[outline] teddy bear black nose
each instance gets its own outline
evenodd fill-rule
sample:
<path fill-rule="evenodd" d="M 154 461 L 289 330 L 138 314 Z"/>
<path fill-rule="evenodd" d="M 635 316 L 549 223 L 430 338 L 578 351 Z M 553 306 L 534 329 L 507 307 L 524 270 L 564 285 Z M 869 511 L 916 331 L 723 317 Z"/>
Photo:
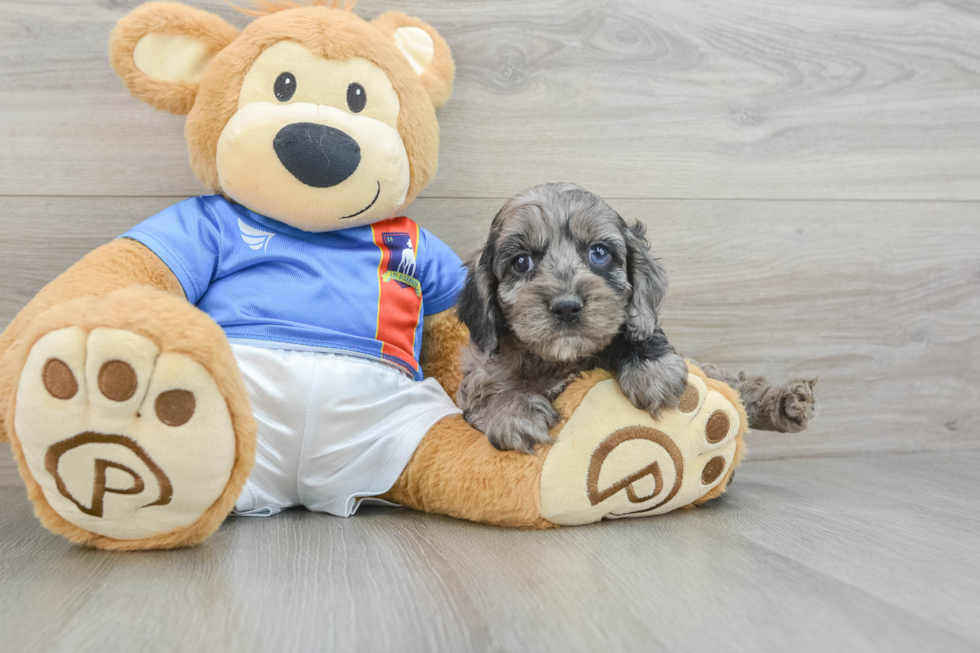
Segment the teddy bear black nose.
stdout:
<path fill-rule="evenodd" d="M 275 137 L 273 147 L 279 159 L 289 172 L 305 185 L 320 188 L 330 187 L 341 183 L 353 174 L 360 162 L 360 147 L 354 139 L 339 129 L 314 123 L 293 123 L 282 128 Z"/>

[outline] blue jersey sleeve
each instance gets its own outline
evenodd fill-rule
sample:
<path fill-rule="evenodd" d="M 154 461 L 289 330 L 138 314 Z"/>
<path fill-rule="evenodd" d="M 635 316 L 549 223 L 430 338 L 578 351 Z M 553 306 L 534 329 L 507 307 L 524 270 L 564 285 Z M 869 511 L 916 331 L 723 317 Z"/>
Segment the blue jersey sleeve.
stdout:
<path fill-rule="evenodd" d="M 418 264 L 423 301 L 423 311 L 426 316 L 441 312 L 455 306 L 466 279 L 466 270 L 459 256 L 444 243 L 425 229 L 420 229 L 419 258 Z"/>
<path fill-rule="evenodd" d="M 121 236 L 138 241 L 155 253 L 171 270 L 178 279 L 188 300 L 196 305 L 215 277 L 219 261 L 221 234 L 220 223 L 210 209 L 207 197 L 197 197 L 186 200 L 168 208 L 139 224 Z"/>

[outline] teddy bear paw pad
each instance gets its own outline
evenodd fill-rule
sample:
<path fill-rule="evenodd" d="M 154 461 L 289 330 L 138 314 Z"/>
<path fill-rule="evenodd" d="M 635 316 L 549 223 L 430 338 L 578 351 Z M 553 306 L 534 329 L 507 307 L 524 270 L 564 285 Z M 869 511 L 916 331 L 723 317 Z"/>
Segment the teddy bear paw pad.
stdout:
<path fill-rule="evenodd" d="M 695 502 L 721 484 L 731 473 L 741 422 L 737 408 L 720 393 L 708 389 L 701 378 L 690 374 L 687 388 L 677 409 L 663 411 L 658 419 L 635 407 L 622 394 L 614 380 L 601 381 L 590 390 L 562 429 L 546 458 L 542 471 L 540 490 L 542 516 L 551 522 L 566 525 L 590 523 L 605 518 L 638 517 L 664 513 Z"/>
<path fill-rule="evenodd" d="M 30 351 L 18 385 L 14 426 L 28 468 L 53 510 L 70 523 L 99 535 L 125 540 L 140 539 L 192 524 L 219 498 L 229 480 L 235 460 L 235 437 L 228 407 L 212 376 L 201 365 L 182 353 L 162 352 L 151 340 L 128 331 L 100 327 L 91 331 L 73 327 L 50 332 L 38 340 Z"/>

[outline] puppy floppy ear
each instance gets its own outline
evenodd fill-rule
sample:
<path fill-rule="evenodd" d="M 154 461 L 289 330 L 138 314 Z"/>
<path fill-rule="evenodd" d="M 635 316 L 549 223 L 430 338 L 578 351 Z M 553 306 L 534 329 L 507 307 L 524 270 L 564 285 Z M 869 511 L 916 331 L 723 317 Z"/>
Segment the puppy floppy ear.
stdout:
<path fill-rule="evenodd" d="M 473 343 L 485 354 L 492 354 L 498 349 L 503 322 L 497 300 L 497 289 L 498 283 L 493 271 L 494 245 L 491 239 L 480 253 L 472 255 L 467 262 L 468 276 L 457 305 L 457 311 L 460 321 L 467 326 Z"/>
<path fill-rule="evenodd" d="M 637 220 L 623 231 L 627 246 L 627 265 L 629 280 L 632 286 L 632 294 L 627 310 L 626 331 L 629 339 L 638 342 L 652 338 L 659 321 L 659 308 L 667 290 L 668 282 L 666 273 L 662 266 L 651 256 L 649 244 L 645 237 L 645 226 Z"/>
<path fill-rule="evenodd" d="M 216 15 L 178 3 L 166 2 L 151 2 L 139 6 L 118 22 L 110 39 L 110 59 L 112 66 L 133 95 L 154 107 L 174 114 L 185 115 L 192 109 L 197 93 L 200 79 L 212 58 L 238 36 L 238 31 Z"/>
<path fill-rule="evenodd" d="M 373 25 L 392 40 L 407 59 L 419 78 L 436 108 L 443 106 L 451 96 L 455 74 L 455 67 L 449 46 L 434 28 L 418 19 L 396 11 L 392 11 L 380 15 L 372 21 Z"/>

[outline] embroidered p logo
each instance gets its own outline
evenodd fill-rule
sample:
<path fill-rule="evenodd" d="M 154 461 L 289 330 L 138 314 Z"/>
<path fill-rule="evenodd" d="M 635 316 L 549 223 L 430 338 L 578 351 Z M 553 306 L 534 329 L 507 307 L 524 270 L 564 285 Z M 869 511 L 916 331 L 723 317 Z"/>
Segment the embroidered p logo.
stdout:
<path fill-rule="evenodd" d="M 125 436 L 86 432 L 56 443 L 50 446 L 45 456 L 45 469 L 52 476 L 61 495 L 68 499 L 84 514 L 99 518 L 103 517 L 105 494 L 138 495 L 147 491 L 147 481 L 142 477 L 149 476 L 156 482 L 150 484 L 154 493 L 143 507 L 168 505 L 172 499 L 173 487 L 168 477 L 135 440 Z M 80 448 L 95 446 L 93 453 L 112 450 L 115 461 L 96 456 L 86 456 L 82 451 L 78 461 L 74 461 L 69 470 L 62 469 L 61 461 L 68 454 L 79 452 Z M 110 469 L 129 477 L 127 485 L 114 485 L 120 474 L 115 474 L 112 482 L 108 477 Z M 88 489 L 91 482 L 91 498 L 74 496 Z M 93 465 L 93 470 L 86 469 L 89 462 Z M 97 445 L 110 445 L 107 449 Z"/>
<path fill-rule="evenodd" d="M 643 426 L 630 426 L 617 431 L 605 439 L 594 451 L 589 463 L 587 490 L 589 501 L 594 506 L 614 496 L 622 490 L 626 490 L 626 498 L 630 504 L 640 504 L 661 497 L 654 505 L 645 507 L 641 512 L 652 510 L 672 499 L 680 489 L 683 476 L 683 458 L 677 445 L 663 433 L 655 429 Z M 659 460 L 654 459 L 650 464 L 630 473 L 624 473 L 615 481 L 600 487 L 600 475 L 607 460 L 620 446 L 635 441 L 649 443 L 666 452 L 671 463 L 673 480 L 670 490 L 665 496 L 661 496 L 664 486 Z M 637 452 L 631 451 L 625 453 L 622 461 L 617 461 L 621 467 L 625 463 L 624 469 L 628 469 Z M 638 485 L 646 485 L 645 489 L 638 491 Z M 617 516 L 629 513 L 612 513 Z"/>
<path fill-rule="evenodd" d="M 738 408 L 726 395 L 728 391 L 719 382 L 707 381 L 693 373 L 688 376 L 688 387 L 677 409 L 663 410 L 656 419 L 647 411 L 636 408 L 620 390 L 615 379 L 602 380 L 594 384 L 559 433 L 545 460 L 541 474 L 541 515 L 549 521 L 564 525 L 583 524 L 606 518 L 637 517 L 668 512 L 710 496 L 728 479 L 738 456 L 739 435 L 743 429 Z"/>

